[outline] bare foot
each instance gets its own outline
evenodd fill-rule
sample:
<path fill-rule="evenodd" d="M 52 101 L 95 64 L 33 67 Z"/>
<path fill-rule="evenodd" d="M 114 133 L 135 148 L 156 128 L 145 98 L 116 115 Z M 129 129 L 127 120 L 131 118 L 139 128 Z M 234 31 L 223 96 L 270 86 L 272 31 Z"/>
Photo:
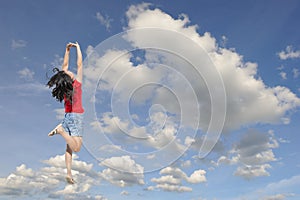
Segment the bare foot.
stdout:
<path fill-rule="evenodd" d="M 76 183 L 74 179 L 68 176 L 67 175 L 66 180 L 69 184 L 75 184 Z"/>
<path fill-rule="evenodd" d="M 58 134 L 58 129 L 63 125 L 60 124 L 58 125 L 50 132 L 49 132 L 48 136 L 50 137 L 55 135 Z"/>

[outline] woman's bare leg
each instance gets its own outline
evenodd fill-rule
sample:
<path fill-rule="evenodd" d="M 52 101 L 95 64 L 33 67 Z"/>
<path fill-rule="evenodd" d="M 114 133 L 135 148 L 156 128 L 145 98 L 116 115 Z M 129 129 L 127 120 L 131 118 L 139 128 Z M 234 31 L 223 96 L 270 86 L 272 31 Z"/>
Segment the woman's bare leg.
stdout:
<path fill-rule="evenodd" d="M 60 134 L 65 140 L 67 144 L 67 148 L 65 154 L 65 162 L 67 170 L 67 176 L 66 178 L 68 183 L 73 184 L 75 183 L 72 177 L 72 155 L 73 151 L 75 152 L 79 152 L 81 148 L 82 144 L 82 137 L 77 137 L 71 136 L 67 133 L 64 130 L 61 124 L 59 124 L 54 130 L 50 132 L 48 136 L 52 136 L 53 131 L 56 133 L 54 134 Z"/>
<path fill-rule="evenodd" d="M 65 154 L 65 160 L 67 171 L 67 177 L 71 178 L 72 180 L 72 174 L 71 170 L 72 162 L 72 152 L 73 152 L 71 148 L 70 148 L 68 144 L 67 147 Z"/>

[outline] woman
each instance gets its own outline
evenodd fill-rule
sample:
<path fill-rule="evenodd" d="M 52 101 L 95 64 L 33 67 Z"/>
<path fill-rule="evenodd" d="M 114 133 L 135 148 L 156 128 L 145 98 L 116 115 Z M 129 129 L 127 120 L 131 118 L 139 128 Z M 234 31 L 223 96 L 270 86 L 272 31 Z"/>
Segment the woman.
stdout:
<path fill-rule="evenodd" d="M 68 43 L 66 47 L 62 69 L 60 72 L 57 68 L 54 69 L 57 73 L 51 77 L 47 85 L 51 88 L 55 86 L 52 91 L 52 96 L 56 98 L 60 102 L 64 101 L 65 112 L 65 116 L 61 124 L 54 128 L 47 136 L 52 136 L 58 134 L 62 136 L 65 140 L 67 144 L 65 155 L 65 160 L 67 171 L 66 181 L 71 184 L 74 184 L 75 182 L 72 176 L 71 168 L 72 162 L 72 152 L 79 152 L 82 145 L 82 134 L 83 128 L 82 121 L 84 110 L 82 106 L 82 91 L 81 86 L 83 73 L 82 64 L 82 55 L 79 44 L 77 43 Z M 74 74 L 68 70 L 70 48 L 75 47 L 77 51 L 77 74 L 75 78 Z"/>

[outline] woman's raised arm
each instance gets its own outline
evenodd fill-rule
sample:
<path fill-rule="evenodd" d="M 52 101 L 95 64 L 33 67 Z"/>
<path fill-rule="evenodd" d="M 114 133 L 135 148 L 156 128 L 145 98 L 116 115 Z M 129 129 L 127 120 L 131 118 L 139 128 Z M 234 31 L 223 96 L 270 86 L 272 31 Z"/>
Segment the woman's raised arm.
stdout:
<path fill-rule="evenodd" d="M 64 58 L 62 68 L 63 71 L 67 71 L 68 70 L 69 60 L 70 49 L 73 45 L 72 43 L 68 43 L 66 47 Z"/>
<path fill-rule="evenodd" d="M 77 41 L 75 44 L 77 51 L 77 76 L 76 78 L 78 82 L 82 82 L 83 73 L 82 60 L 82 53 L 80 47 L 80 46 Z"/>

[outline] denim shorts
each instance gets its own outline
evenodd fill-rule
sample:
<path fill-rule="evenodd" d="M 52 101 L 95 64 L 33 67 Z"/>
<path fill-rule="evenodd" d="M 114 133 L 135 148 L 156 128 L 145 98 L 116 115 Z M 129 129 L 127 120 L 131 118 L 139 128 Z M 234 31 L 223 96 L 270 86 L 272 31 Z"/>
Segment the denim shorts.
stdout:
<path fill-rule="evenodd" d="M 83 131 L 83 114 L 79 113 L 65 113 L 65 116 L 62 122 L 62 126 L 67 133 L 71 136 L 73 136 L 82 137 Z"/>

